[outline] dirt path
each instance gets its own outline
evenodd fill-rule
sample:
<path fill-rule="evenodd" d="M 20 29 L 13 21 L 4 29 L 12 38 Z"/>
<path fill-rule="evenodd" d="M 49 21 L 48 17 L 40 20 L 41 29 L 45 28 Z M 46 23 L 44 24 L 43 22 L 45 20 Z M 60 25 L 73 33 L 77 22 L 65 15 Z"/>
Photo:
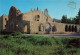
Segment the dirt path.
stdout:
<path fill-rule="evenodd" d="M 64 38 L 72 37 L 73 38 L 80 38 L 80 34 L 22 34 L 24 35 L 31 36 L 29 35 L 40 36 L 51 37 Z"/>

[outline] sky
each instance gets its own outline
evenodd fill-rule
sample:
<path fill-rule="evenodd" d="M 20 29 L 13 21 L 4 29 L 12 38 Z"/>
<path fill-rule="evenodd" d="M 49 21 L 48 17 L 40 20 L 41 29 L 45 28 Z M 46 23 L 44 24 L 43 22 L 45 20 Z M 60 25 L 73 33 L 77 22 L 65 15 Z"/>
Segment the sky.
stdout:
<path fill-rule="evenodd" d="M 29 12 L 30 12 L 31 8 L 32 8 L 33 11 L 35 7 L 36 10 L 37 8 L 37 6 L 39 10 L 44 11 L 44 9 L 46 9 L 47 7 L 49 14 L 52 18 L 61 19 L 63 15 L 67 15 L 68 18 L 73 17 L 75 17 L 77 14 L 79 10 L 80 6 L 80 0 L 0 0 L 0 16 L 2 16 L 4 14 L 8 15 L 9 14 L 9 10 L 11 6 L 15 6 L 16 7 L 20 10 L 21 10 L 22 13 Z M 68 5 L 71 3 L 69 2 L 74 2 L 73 1 L 77 4 Z M 74 10 L 75 6 L 76 5 L 76 10 L 75 8 Z"/>

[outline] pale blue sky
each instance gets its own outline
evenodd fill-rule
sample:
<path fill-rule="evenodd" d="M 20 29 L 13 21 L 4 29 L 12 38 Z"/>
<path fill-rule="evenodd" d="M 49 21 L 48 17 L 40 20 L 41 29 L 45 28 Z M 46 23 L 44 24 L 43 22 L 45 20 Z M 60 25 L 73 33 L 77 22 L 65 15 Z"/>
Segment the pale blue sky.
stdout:
<path fill-rule="evenodd" d="M 61 19 L 62 15 L 67 15 L 69 17 L 75 17 L 77 14 L 80 7 L 80 0 L 0 0 L 0 16 L 4 14 L 8 15 L 9 14 L 9 10 L 11 6 L 15 6 L 19 9 L 20 9 L 22 13 L 29 12 L 31 9 L 32 7 L 33 11 L 35 7 L 35 10 L 38 6 L 39 10 L 41 9 L 41 11 L 45 11 L 43 10 L 47 8 L 51 17 L 54 18 Z M 69 2 L 73 2 L 72 1 L 76 2 L 76 9 L 75 9 L 68 7 Z M 74 5 L 70 6 L 73 7 L 74 7 Z"/>

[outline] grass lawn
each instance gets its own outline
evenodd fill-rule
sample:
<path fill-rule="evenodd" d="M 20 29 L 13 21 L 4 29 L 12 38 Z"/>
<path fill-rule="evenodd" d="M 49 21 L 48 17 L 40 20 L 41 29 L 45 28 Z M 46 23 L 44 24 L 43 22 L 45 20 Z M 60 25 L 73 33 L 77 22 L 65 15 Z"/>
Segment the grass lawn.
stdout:
<path fill-rule="evenodd" d="M 50 37 L 36 36 L 32 36 L 34 35 L 30 36 L 26 37 L 27 36 L 17 35 L 0 35 L 0 55 L 80 55 L 80 39 L 68 38 L 58 38 Z"/>

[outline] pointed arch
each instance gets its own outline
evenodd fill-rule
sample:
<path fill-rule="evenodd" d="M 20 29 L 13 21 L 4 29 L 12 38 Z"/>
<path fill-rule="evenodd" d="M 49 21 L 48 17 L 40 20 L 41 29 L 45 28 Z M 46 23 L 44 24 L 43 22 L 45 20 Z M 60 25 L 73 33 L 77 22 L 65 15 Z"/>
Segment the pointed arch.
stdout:
<path fill-rule="evenodd" d="M 56 32 L 57 30 L 55 24 L 52 28 L 52 32 Z"/>
<path fill-rule="evenodd" d="M 44 26 L 45 25 L 41 24 L 39 26 L 39 31 L 44 31 Z"/>

